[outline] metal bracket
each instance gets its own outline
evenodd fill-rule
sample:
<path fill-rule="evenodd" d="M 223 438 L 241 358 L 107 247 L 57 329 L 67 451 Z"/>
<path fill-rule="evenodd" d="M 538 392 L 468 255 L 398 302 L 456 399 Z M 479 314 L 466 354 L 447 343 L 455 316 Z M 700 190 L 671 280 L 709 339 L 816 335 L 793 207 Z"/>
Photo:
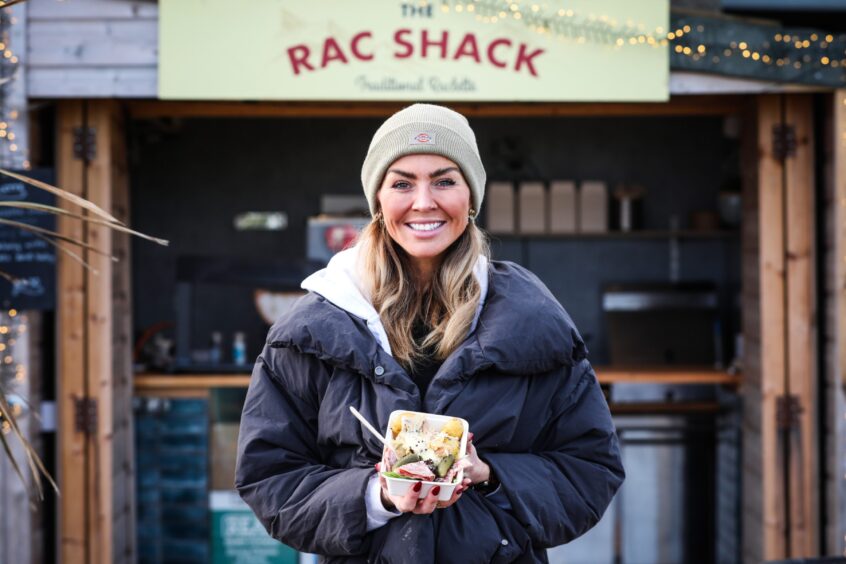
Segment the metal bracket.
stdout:
<path fill-rule="evenodd" d="M 92 127 L 76 127 L 73 131 L 73 148 L 74 158 L 88 162 L 93 161 L 96 155 L 96 130 Z"/>
<path fill-rule="evenodd" d="M 96 435 L 98 419 L 97 401 L 95 398 L 83 397 L 78 397 L 74 399 L 74 410 L 75 428 L 76 432 L 80 432 L 89 435 Z"/>
<path fill-rule="evenodd" d="M 785 395 L 777 398 L 777 408 L 776 417 L 779 430 L 789 430 L 798 428 L 800 423 L 799 419 L 803 409 L 800 403 L 798 395 Z"/>
<path fill-rule="evenodd" d="M 773 126 L 772 136 L 773 148 L 773 153 L 776 158 L 780 160 L 795 156 L 796 152 L 796 130 L 795 126 L 788 124 L 777 124 Z"/>

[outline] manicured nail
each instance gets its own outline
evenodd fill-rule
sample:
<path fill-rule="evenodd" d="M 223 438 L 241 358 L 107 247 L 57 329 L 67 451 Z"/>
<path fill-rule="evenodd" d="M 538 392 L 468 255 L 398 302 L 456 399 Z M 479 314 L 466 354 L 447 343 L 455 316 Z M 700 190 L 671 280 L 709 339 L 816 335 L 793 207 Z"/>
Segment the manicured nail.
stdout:
<path fill-rule="evenodd" d="M 422 486 L 422 482 L 419 482 L 419 481 L 415 483 L 413 487 L 413 491 L 418 492 L 421 490 Z"/>
<path fill-rule="evenodd" d="M 440 486 L 435 486 L 432 490 L 432 494 L 436 496 L 439 495 L 440 491 Z"/>

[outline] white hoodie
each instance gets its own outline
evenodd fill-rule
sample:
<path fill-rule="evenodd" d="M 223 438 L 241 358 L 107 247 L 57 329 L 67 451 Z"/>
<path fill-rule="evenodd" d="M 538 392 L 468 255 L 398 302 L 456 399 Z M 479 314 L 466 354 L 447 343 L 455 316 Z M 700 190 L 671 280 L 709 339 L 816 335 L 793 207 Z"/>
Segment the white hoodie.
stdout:
<path fill-rule="evenodd" d="M 349 313 L 366 321 L 367 326 L 377 341 L 386 352 L 392 354 L 388 338 L 381 320 L 361 282 L 358 267 L 358 247 L 353 247 L 335 254 L 326 267 L 306 278 L 300 285 L 303 289 L 317 293 L 333 304 Z M 488 260 L 480 254 L 473 270 L 481 290 L 480 300 L 468 334 L 472 334 L 476 327 L 488 291 Z"/>
<path fill-rule="evenodd" d="M 306 278 L 300 285 L 303 289 L 317 293 L 336 306 L 359 318 L 365 320 L 368 328 L 382 348 L 388 353 L 392 354 L 390 344 L 381 320 L 361 282 L 358 267 L 358 246 L 340 252 L 333 256 L 326 267 Z M 386 510 L 381 500 L 381 487 L 376 473 L 368 481 L 365 497 L 368 532 L 384 525 L 392 518 L 399 516 L 402 512 Z M 486 257 L 479 255 L 473 271 L 481 290 L 480 300 L 468 334 L 472 334 L 476 327 L 487 295 L 488 285 L 488 262 Z"/>

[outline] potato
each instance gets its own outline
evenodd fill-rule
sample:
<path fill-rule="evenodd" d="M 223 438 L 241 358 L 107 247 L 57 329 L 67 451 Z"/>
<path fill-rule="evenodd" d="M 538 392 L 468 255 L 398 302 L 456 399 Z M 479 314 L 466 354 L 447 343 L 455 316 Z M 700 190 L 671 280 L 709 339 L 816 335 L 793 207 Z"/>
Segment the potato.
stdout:
<path fill-rule="evenodd" d="M 463 435 L 463 426 L 461 421 L 457 418 L 453 418 L 444 425 L 442 431 L 454 437 L 459 438 Z"/>

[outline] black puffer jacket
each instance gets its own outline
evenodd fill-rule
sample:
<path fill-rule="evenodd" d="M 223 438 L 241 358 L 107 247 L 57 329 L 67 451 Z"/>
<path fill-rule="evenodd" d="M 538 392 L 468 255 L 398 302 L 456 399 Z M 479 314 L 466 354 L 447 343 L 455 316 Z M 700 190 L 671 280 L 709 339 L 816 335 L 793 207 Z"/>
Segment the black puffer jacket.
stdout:
<path fill-rule="evenodd" d="M 587 358 L 585 346 L 567 313 L 535 275 L 512 263 L 491 261 L 489 287 L 477 328 L 441 366 L 424 398 L 397 362 L 379 346 L 364 322 L 312 292 L 301 300 L 269 332 L 267 343 L 255 366 L 241 420 L 236 477 L 237 488 L 272 536 L 297 549 L 323 555 L 322 562 L 462 563 L 513 562 L 547 562 L 546 548 L 566 543 L 590 529 L 600 518 L 624 478 L 618 442 L 606 402 Z M 512 507 L 506 511 L 471 489 L 454 505 L 427 515 L 404 514 L 370 533 L 366 533 L 365 487 L 381 454 L 381 445 L 349 413 L 352 404 L 379 429 L 386 429 L 391 411 L 403 409 L 453 415 L 468 419 L 479 454 L 492 466 Z"/>

